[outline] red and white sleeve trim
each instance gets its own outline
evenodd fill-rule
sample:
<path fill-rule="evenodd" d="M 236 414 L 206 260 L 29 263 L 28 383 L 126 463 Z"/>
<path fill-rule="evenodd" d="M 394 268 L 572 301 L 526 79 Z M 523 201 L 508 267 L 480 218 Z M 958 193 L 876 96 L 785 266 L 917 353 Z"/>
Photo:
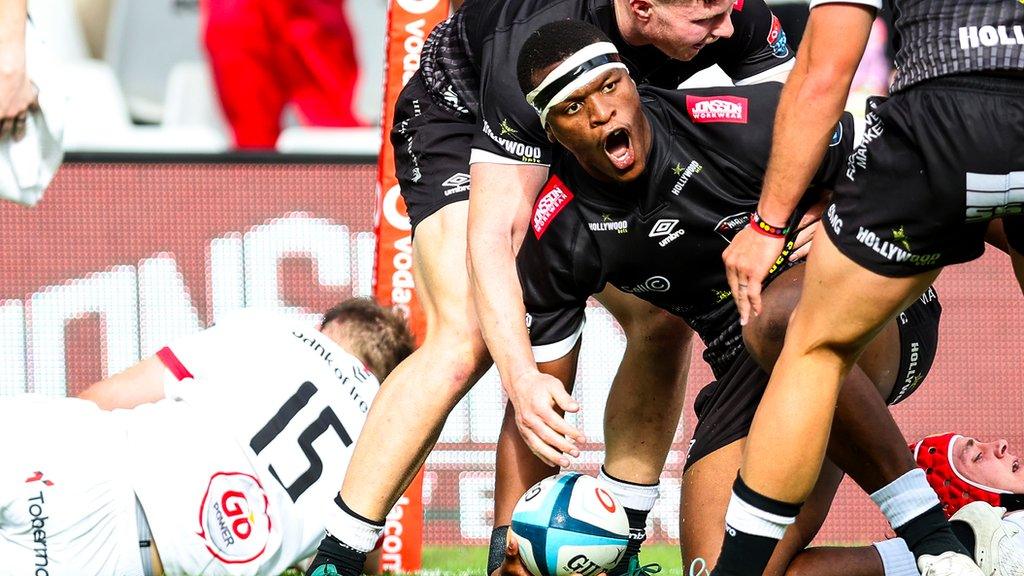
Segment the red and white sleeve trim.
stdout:
<path fill-rule="evenodd" d="M 192 374 L 181 362 L 170 348 L 164 347 L 157 351 L 156 355 L 178 381 L 195 378 Z"/>

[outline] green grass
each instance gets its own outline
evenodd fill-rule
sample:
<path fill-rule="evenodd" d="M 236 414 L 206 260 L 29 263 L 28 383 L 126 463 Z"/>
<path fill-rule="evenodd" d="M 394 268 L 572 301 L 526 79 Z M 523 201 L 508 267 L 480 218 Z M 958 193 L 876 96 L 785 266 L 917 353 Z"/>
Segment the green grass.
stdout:
<path fill-rule="evenodd" d="M 482 573 L 487 561 L 487 546 L 429 546 L 424 548 L 423 569 L 424 574 L 466 575 L 471 574 L 478 575 Z M 676 545 L 650 544 L 643 547 L 641 554 L 641 560 L 645 563 L 655 562 L 662 565 L 662 571 L 659 576 L 683 574 L 679 550 Z"/>

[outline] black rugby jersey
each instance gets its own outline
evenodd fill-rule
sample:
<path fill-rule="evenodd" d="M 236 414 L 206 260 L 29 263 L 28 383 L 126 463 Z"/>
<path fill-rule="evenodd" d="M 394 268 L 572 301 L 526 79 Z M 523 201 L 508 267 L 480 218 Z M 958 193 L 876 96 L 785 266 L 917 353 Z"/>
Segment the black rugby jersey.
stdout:
<path fill-rule="evenodd" d="M 551 146 L 540 124 L 537 112 L 526 102 L 517 80 L 516 67 L 519 50 L 529 34 L 544 24 L 563 19 L 586 21 L 604 31 L 618 48 L 636 82 L 672 88 L 699 71 L 717 64 L 736 81 L 750 80 L 793 59 L 781 26 L 763 0 L 736 0 L 731 17 L 735 30 L 733 37 L 719 40 L 703 48 L 692 61 L 673 60 L 652 46 L 634 47 L 626 44 L 619 33 L 611 0 L 468 0 L 457 13 L 431 31 L 421 55 L 420 71 L 434 101 L 454 112 L 477 121 L 481 129 L 472 147 L 519 162 L 549 164 Z"/>
<path fill-rule="evenodd" d="M 679 91 L 640 87 L 643 111 L 651 123 L 653 144 L 646 170 L 639 179 L 627 185 L 608 184 L 593 179 L 568 152 L 558 148 L 551 169 L 552 175 L 538 198 L 527 234 L 517 258 L 532 345 L 564 351 L 574 341 L 583 324 L 586 299 L 610 284 L 683 318 L 708 346 L 703 356 L 718 377 L 743 348 L 738 313 L 729 290 L 721 255 L 736 233 L 749 224 L 749 214 L 756 209 L 770 150 L 772 126 L 781 86 L 772 82 L 762 85 Z M 830 189 L 853 146 L 853 118 L 845 113 L 813 184 Z"/>
<path fill-rule="evenodd" d="M 991 71 L 1024 71 L 1024 2 L 1020 0 L 890 0 L 896 32 L 894 38 L 896 75 L 891 90 L 894 93 L 926 80 L 943 76 Z M 816 0 L 812 6 L 838 1 L 864 4 L 880 9 L 883 0 Z"/>

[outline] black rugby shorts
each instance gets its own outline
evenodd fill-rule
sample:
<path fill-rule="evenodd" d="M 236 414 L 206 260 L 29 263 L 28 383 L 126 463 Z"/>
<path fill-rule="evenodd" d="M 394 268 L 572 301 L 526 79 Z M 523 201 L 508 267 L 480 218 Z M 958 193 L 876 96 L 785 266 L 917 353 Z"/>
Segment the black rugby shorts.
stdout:
<path fill-rule="evenodd" d="M 910 88 L 889 98 L 869 98 L 864 140 L 848 159 L 845 173 L 840 176 L 833 202 L 826 211 L 825 230 L 840 251 L 863 267 L 884 276 L 903 277 L 978 258 L 984 250 L 984 233 L 990 219 L 1002 217 L 1011 246 L 1021 251 L 1024 244 L 1024 150 L 1024 78 L 971 75 L 938 78 Z"/>
<path fill-rule="evenodd" d="M 454 113 L 434 102 L 427 91 L 421 76 L 419 71 L 411 77 L 396 102 L 394 124 L 390 136 L 394 150 L 396 174 L 414 232 L 419 223 L 443 207 L 469 198 L 469 162 L 472 139 L 477 130 L 473 120 Z"/>
<path fill-rule="evenodd" d="M 744 348 L 723 377 L 703 388 L 695 398 L 694 409 L 698 419 L 684 465 L 684 471 L 702 458 L 713 452 L 747 436 L 756 410 L 770 378 Z M 886 402 L 890 405 L 900 402 L 916 391 L 932 367 L 937 347 L 941 306 L 933 288 L 929 288 L 924 295 L 899 315 L 898 320 L 901 356 L 893 390 Z"/>

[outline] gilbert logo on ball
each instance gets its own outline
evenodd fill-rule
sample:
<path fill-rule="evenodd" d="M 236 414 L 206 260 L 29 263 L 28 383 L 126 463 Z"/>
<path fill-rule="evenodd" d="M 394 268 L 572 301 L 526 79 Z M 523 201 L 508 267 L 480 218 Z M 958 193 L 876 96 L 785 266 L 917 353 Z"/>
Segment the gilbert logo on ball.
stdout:
<path fill-rule="evenodd" d="M 588 576 L 612 568 L 622 557 L 629 539 L 629 524 L 624 509 L 606 489 L 593 477 L 576 473 L 568 473 L 548 478 L 530 488 L 518 501 L 513 513 L 511 532 L 518 544 L 520 556 L 528 570 L 535 576 L 561 576 L 578 573 Z"/>

